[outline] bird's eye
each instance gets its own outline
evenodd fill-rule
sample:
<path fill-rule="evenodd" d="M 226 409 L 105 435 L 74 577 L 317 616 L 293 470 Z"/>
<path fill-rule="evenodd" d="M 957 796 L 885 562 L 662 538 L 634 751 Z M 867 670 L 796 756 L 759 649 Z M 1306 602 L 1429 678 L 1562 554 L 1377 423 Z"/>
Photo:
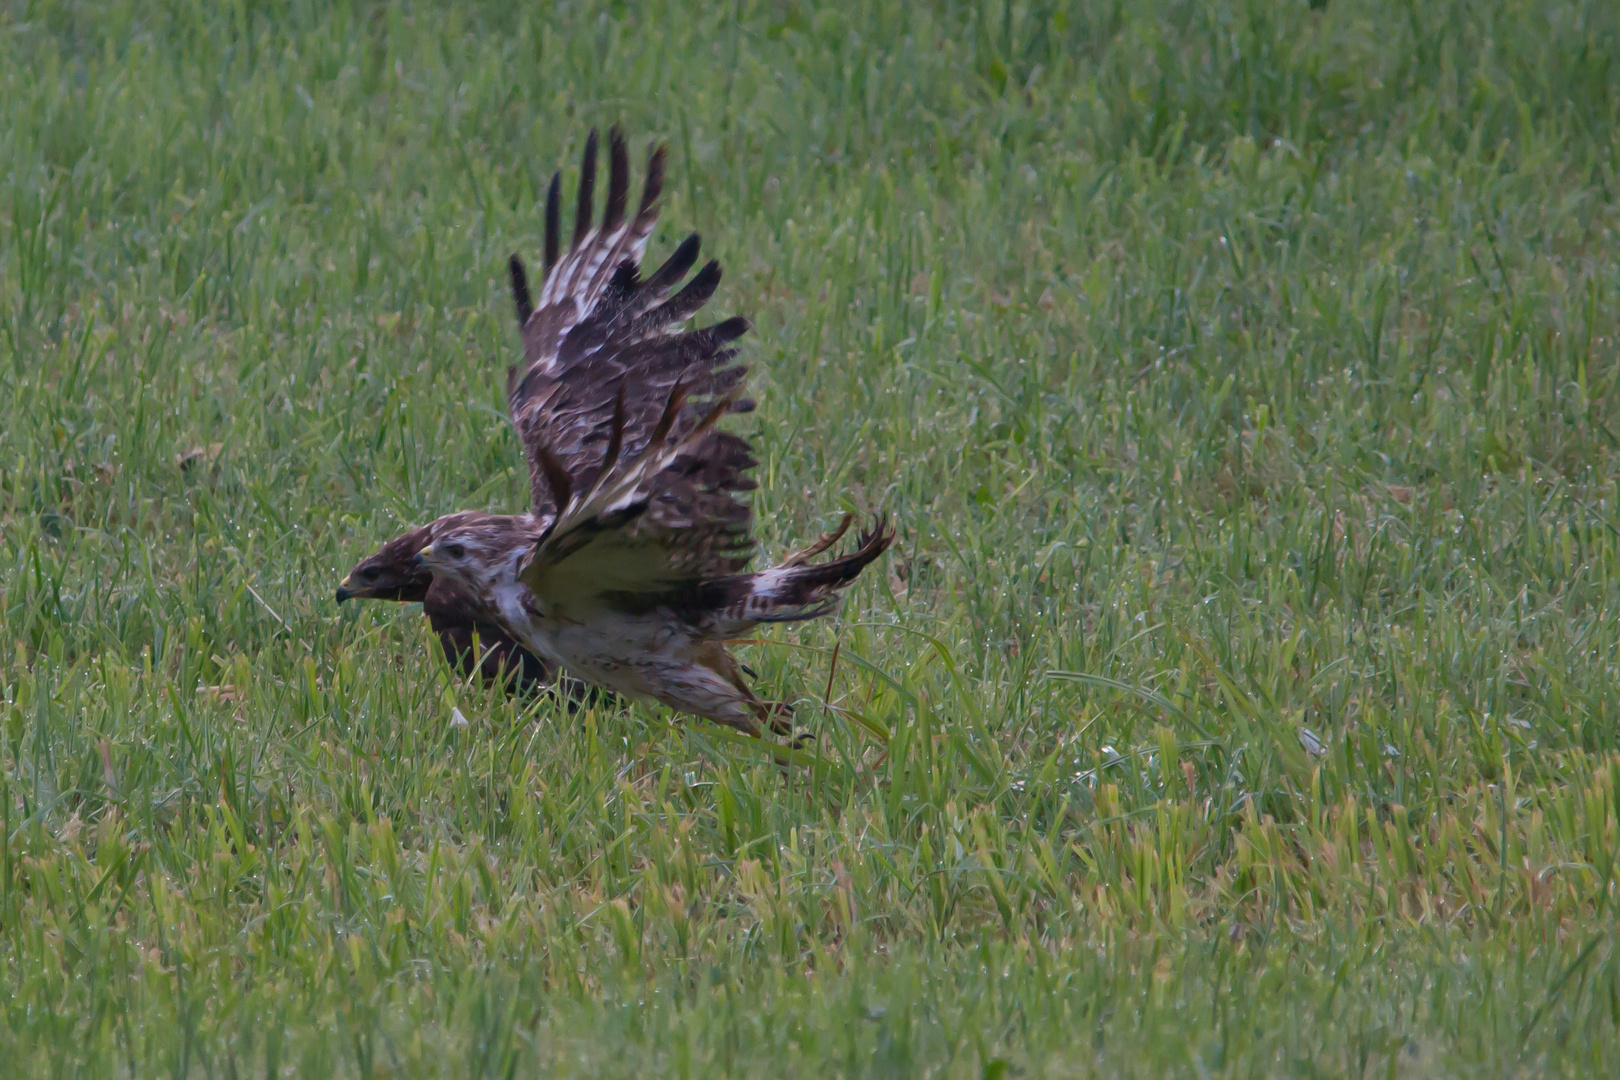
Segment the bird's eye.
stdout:
<path fill-rule="evenodd" d="M 453 543 L 445 546 L 445 552 L 448 557 L 454 560 L 459 560 L 465 555 L 465 548 L 460 544 Z"/>
<path fill-rule="evenodd" d="M 359 576 L 363 581 L 370 582 L 374 581 L 380 576 L 380 571 L 378 567 L 368 567 L 362 570 Z"/>

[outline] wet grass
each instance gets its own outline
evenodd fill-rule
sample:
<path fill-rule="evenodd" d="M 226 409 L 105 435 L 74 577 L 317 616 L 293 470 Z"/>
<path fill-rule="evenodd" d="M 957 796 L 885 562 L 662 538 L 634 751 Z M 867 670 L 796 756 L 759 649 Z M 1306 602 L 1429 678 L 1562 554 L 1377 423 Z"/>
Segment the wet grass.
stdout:
<path fill-rule="evenodd" d="M 1620 106 L 1620 9 L 1606 2 L 865 4 L 324 5 L 17 3 L 0 10 L 0 688 L 0 1044 L 18 1076 L 155 1076 L 1606 1075 L 1620 1069 L 1620 810 L 1620 390 L 1615 132 Z M 383 536 L 453 508 L 520 508 L 527 484 L 500 395 L 516 342 L 501 274 L 508 251 L 538 252 L 542 185 L 596 124 L 671 143 L 671 191 L 654 255 L 695 226 L 729 275 L 711 314 L 753 317 L 760 533 L 776 554 L 853 510 L 894 510 L 904 537 L 834 622 L 775 635 L 747 658 L 820 736 L 817 751 L 784 773 L 752 744 L 642 711 L 570 714 L 456 683 L 408 610 L 332 604 L 337 577 Z"/>

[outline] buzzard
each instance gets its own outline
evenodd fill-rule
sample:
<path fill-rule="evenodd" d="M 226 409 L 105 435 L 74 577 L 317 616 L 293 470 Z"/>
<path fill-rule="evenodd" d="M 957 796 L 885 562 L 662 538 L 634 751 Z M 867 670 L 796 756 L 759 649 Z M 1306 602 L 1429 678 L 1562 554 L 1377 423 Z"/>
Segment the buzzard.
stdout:
<path fill-rule="evenodd" d="M 747 474 L 756 463 L 747 440 L 720 427 L 727 416 L 752 409 L 732 344 L 750 328 L 739 316 L 696 330 L 686 326 L 719 286 L 720 265 L 712 260 L 688 278 L 701 250 L 698 235 L 689 235 L 657 270 L 643 279 L 640 260 L 658 217 L 665 150 L 652 151 L 638 207 L 628 214 L 629 166 L 625 141 L 610 131 L 607 193 L 600 225 L 593 215 L 599 140 L 593 130 L 586 142 L 570 244 L 561 248 L 560 174 L 553 177 L 547 196 L 542 288 L 532 296 L 523 261 L 514 255 L 508 264 L 525 357 L 508 371 L 509 410 L 530 468 L 532 510 L 523 515 L 455 514 L 431 523 L 416 558 L 432 580 L 466 598 L 466 611 L 535 655 L 596 687 L 759 735 L 762 724 L 780 732 L 790 731 L 788 707 L 758 698 L 726 645 L 763 623 L 811 620 L 835 611 L 840 591 L 892 544 L 894 532 L 882 517 L 842 556 L 815 561 L 840 541 L 851 520 L 767 570 L 748 572 L 754 545 L 751 510 L 740 496 L 755 486 Z"/>

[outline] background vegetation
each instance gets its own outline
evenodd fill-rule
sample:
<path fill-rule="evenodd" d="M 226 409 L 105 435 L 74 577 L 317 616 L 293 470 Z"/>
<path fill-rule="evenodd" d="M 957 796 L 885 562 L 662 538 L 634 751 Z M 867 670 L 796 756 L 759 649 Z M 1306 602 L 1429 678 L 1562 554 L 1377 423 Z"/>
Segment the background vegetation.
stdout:
<path fill-rule="evenodd" d="M 1607 0 L 1198 0 L 688 4 L 40 3 L 0 7 L 0 717 L 0 1046 L 14 1075 L 169 1076 L 1598 1075 L 1619 1073 L 1620 517 L 1616 122 L 1620 104 L 1620 7 Z M 410 611 L 333 605 L 335 580 L 381 538 L 443 511 L 521 507 L 525 482 L 500 395 L 515 336 L 501 274 L 508 251 L 538 252 L 542 185 L 596 124 L 670 142 L 672 188 L 654 256 L 695 226 L 729 273 L 711 314 L 754 317 L 760 527 L 769 553 L 810 538 L 847 507 L 897 512 L 904 541 L 831 624 L 776 635 L 748 658 L 820 736 L 817 754 L 784 772 L 753 747 L 640 710 L 575 716 L 454 682 Z"/>

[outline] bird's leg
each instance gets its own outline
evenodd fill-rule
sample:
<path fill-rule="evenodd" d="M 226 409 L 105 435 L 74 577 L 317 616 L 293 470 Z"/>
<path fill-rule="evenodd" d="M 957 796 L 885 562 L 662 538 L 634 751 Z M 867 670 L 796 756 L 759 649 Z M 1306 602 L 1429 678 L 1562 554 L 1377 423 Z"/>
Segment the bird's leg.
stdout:
<path fill-rule="evenodd" d="M 740 665 L 721 642 L 713 642 L 711 647 L 704 650 L 700 662 L 736 690 L 741 700 L 737 703 L 751 712 L 758 722 L 751 734 L 759 735 L 759 724 L 779 735 L 791 735 L 793 710 L 789 703 L 765 701 L 759 697 L 745 679 Z"/>
<path fill-rule="evenodd" d="M 761 722 L 768 726 L 775 734 L 784 736 L 793 734 L 793 709 L 791 703 L 780 701 L 767 701 L 756 699 L 756 704 Z"/>

